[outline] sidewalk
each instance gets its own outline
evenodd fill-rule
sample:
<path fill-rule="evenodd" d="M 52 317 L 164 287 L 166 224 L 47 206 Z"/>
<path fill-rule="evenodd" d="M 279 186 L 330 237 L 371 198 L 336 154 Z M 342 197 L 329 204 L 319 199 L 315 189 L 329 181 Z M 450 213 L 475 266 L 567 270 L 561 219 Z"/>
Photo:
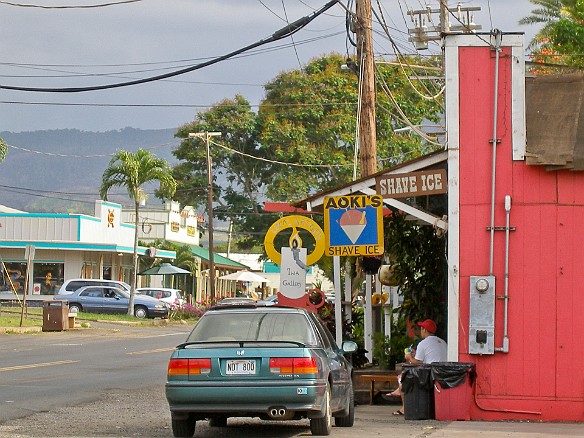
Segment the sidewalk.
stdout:
<path fill-rule="evenodd" d="M 379 424 L 378 431 L 384 437 L 464 438 L 547 438 L 570 437 L 584 437 L 584 424 L 578 423 L 544 423 L 518 422 L 456 421 L 452 422 L 429 420 L 407 420 L 399 416 L 393 416 L 392 412 L 398 409 L 400 405 L 358 405 L 356 409 L 356 422 L 354 427 L 347 436 L 371 436 L 362 425 L 373 423 Z M 335 429 L 331 436 L 340 437 L 346 436 L 338 433 L 342 429 Z"/>

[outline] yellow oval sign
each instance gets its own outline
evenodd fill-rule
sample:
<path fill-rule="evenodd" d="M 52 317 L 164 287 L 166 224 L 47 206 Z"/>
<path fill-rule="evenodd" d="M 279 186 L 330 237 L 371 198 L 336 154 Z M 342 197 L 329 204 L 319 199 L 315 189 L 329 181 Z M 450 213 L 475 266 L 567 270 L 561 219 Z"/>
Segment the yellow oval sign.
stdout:
<path fill-rule="evenodd" d="M 277 265 L 281 265 L 281 253 L 274 247 L 274 241 L 277 235 L 282 231 L 291 228 L 294 230 L 298 228 L 308 231 L 315 240 L 315 247 L 313 251 L 307 255 L 306 265 L 310 266 L 314 264 L 321 258 L 324 253 L 324 232 L 315 221 L 308 217 L 296 215 L 284 217 L 272 224 L 266 233 L 264 243 L 268 257 Z M 301 239 L 295 239 L 293 231 L 293 237 L 297 243 Z"/>

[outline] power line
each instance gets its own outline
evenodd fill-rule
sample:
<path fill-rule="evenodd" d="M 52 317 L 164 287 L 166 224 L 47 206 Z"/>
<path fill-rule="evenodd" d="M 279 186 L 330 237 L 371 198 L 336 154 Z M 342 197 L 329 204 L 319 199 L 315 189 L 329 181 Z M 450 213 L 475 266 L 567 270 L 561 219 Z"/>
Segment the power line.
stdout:
<path fill-rule="evenodd" d="M 211 140 L 210 141 L 211 143 L 224 149 L 237 154 L 260 161 L 267 162 L 273 164 L 278 164 L 288 166 L 300 167 L 305 168 L 324 168 L 343 167 L 352 166 L 352 163 L 343 165 L 344 164 L 321 164 L 323 165 L 315 164 L 306 164 L 296 163 L 284 162 L 273 160 L 266 159 L 261 157 L 257 157 L 246 153 L 241 152 Z"/>
<path fill-rule="evenodd" d="M 275 32 L 269 37 L 256 42 L 227 54 L 202 63 L 172 72 L 151 77 L 124 82 L 97 86 L 80 87 L 58 88 L 26 87 L 16 86 L 0 85 L 0 89 L 19 91 L 40 92 L 73 93 L 102 90 L 123 87 L 161 80 L 180 75 L 190 72 L 215 64 L 262 45 L 282 39 L 292 35 L 300 30 L 324 12 L 337 4 L 338 0 L 331 0 L 318 10 L 308 16 L 303 17 Z"/>
<path fill-rule="evenodd" d="M 97 8 L 113 6 L 124 4 L 137 2 L 141 2 L 143 0 L 122 0 L 115 2 L 104 3 L 100 4 L 84 5 L 73 5 L 53 6 L 49 6 L 33 4 L 26 4 L 10 2 L 4 0 L 0 0 L 0 4 L 5 4 L 11 6 L 27 8 L 53 9 L 78 9 Z"/>
<path fill-rule="evenodd" d="M 297 48 L 292 35 L 290 35 L 290 38 L 293 45 L 294 50 L 299 66 L 300 70 L 302 70 L 302 63 L 301 63 Z M 281 0 L 285 18 L 286 24 L 290 25 L 286 8 L 284 1 L 285 0 Z"/>
<path fill-rule="evenodd" d="M 174 107 L 197 108 L 203 108 L 227 106 L 234 106 L 230 103 L 226 104 L 217 103 L 219 104 L 125 104 L 103 103 L 80 103 L 58 102 L 38 102 L 10 101 L 0 100 L 0 104 L 40 105 L 59 106 L 76 106 L 99 107 L 136 107 L 140 108 L 159 107 Z M 271 107 L 302 107 L 321 106 L 325 107 L 336 106 L 352 106 L 357 105 L 357 103 L 343 102 L 330 102 L 326 103 L 290 103 L 270 104 Z M 262 104 L 249 104 L 250 107 L 258 107 Z"/>
<path fill-rule="evenodd" d="M 26 63 L 0 62 L 0 65 L 49 71 L 61 71 L 55 68 L 87 68 L 120 67 L 131 67 L 167 64 L 182 64 L 215 59 L 212 57 L 204 57 L 167 61 L 159 61 L 135 63 L 115 64 L 44 64 Z M 238 56 L 234 56 L 230 59 L 238 59 L 288 48 L 293 47 L 293 43 L 283 43 L 268 48 L 264 48 L 256 50 L 250 50 L 245 54 Z M 302 45 L 344 34 L 344 31 L 340 31 L 302 40 L 296 41 L 295 45 Z M 114 73 L 109 74 L 114 77 L 117 75 L 138 72 L 162 70 L 167 70 L 171 68 L 184 67 L 180 65 L 178 66 L 170 66 L 157 69 Z M 94 75 L 97 76 L 103 76 L 108 74 L 90 74 L 78 73 L 76 76 L 73 72 L 65 71 L 72 76 L 53 76 L 56 77 L 73 77 L 77 76 L 81 77 Z M 188 83 L 217 84 L 213 82 L 181 81 Z M 13 75 L 12 77 L 21 77 L 28 78 L 37 76 Z M 255 84 L 236 84 L 226 84 L 229 85 L 257 85 Z M 52 76 L 40 76 L 43 77 L 54 77 Z M 3 77 L 10 77 L 4 74 Z"/>
<path fill-rule="evenodd" d="M 85 159 L 96 158 L 104 158 L 114 156 L 115 152 L 104 154 L 85 155 L 71 154 L 67 154 L 48 152 L 31 149 L 8 144 L 7 145 L 8 148 L 39 155 L 59 157 L 70 158 L 81 158 Z M 178 141 L 174 142 L 170 142 L 162 145 L 160 145 L 144 148 L 146 150 L 153 150 L 162 147 L 171 146 L 173 145 L 178 146 Z"/>

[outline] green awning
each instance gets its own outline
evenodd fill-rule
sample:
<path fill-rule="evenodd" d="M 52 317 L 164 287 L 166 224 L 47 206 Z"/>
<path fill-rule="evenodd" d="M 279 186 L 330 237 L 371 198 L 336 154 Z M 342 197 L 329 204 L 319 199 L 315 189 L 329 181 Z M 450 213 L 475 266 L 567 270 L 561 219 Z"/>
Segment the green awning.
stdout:
<path fill-rule="evenodd" d="M 228 268 L 235 269 L 250 269 L 250 267 L 215 253 L 213 253 L 215 266 Z M 210 260 L 209 253 L 208 249 L 202 247 L 196 246 L 190 246 L 192 254 L 198 257 L 207 262 Z"/>

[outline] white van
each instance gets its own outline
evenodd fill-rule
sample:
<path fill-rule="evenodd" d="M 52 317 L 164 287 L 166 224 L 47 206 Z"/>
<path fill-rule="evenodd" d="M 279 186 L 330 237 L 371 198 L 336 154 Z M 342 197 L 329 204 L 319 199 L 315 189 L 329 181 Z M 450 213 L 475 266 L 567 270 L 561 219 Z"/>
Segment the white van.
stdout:
<path fill-rule="evenodd" d="M 117 287 L 126 291 L 130 293 L 131 289 L 130 285 L 122 281 L 118 281 L 101 279 L 69 279 L 71 280 L 66 280 L 60 288 L 58 294 L 63 295 L 70 294 L 74 292 L 78 289 L 85 286 L 112 286 Z"/>

